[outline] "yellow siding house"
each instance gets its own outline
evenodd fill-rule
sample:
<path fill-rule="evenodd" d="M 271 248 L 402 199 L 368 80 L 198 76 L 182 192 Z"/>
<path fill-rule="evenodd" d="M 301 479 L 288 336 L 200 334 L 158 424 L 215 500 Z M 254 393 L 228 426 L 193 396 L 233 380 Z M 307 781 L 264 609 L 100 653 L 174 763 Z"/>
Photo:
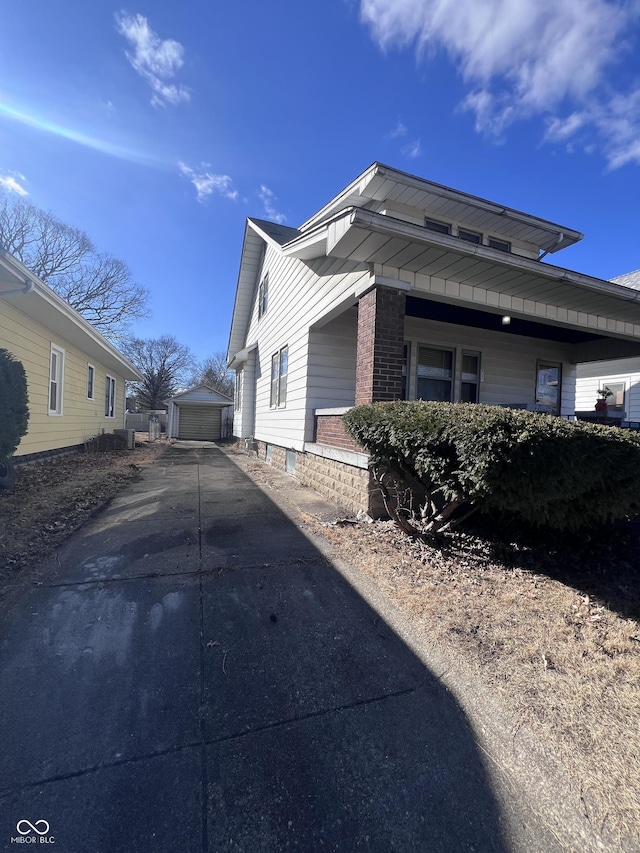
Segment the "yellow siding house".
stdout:
<path fill-rule="evenodd" d="M 68 304 L 11 255 L 0 247 L 0 347 L 10 351 L 22 364 L 27 375 L 29 406 L 29 427 L 16 452 L 15 457 L 78 446 L 95 435 L 124 427 L 126 380 L 141 380 L 140 374 L 127 358 L 123 355 Z"/>

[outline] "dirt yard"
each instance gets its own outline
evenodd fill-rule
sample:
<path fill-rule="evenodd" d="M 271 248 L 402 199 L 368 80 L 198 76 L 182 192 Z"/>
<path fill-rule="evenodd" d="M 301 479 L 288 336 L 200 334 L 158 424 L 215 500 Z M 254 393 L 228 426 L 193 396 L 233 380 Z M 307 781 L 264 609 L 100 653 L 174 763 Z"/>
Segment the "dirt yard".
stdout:
<path fill-rule="evenodd" d="M 115 495 L 129 484 L 141 478 L 141 470 L 154 462 L 167 446 L 162 442 L 150 443 L 143 441 L 132 451 L 79 452 L 20 467 L 18 480 L 10 490 L 0 490 L 0 586 L 15 579 L 17 574 L 51 553 L 73 533 L 108 503 Z"/>
<path fill-rule="evenodd" d="M 438 548 L 406 539 L 390 522 L 327 524 L 309 517 L 305 520 L 341 556 L 371 578 L 404 613 L 419 632 L 452 659 L 462 659 L 520 725 L 525 726 L 543 743 L 552 745 L 583 805 L 585 817 L 605 840 L 607 850 L 638 851 L 640 835 L 640 522 L 618 525 L 606 539 L 588 535 L 577 541 L 535 542 L 526 546 L 495 540 L 479 531 L 449 534 Z M 0 577 L 5 583 L 58 546 L 160 456 L 166 444 L 143 444 L 133 452 L 71 455 L 24 468 L 16 487 L 0 494 Z M 279 488 L 265 463 L 253 462 L 244 468 L 262 485 Z"/>

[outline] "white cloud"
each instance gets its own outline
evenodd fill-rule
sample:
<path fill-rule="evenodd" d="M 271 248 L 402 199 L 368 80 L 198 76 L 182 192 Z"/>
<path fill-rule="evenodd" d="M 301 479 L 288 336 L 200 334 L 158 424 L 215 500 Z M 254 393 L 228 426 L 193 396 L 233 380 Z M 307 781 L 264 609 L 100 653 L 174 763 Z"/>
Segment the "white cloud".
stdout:
<path fill-rule="evenodd" d="M 10 192 L 15 192 L 17 195 L 24 196 L 28 195 L 28 191 L 15 179 L 17 178 L 22 181 L 26 180 L 24 176 L 16 172 L 16 177 L 12 175 L 0 176 L 0 187 L 1 187 Z"/>
<path fill-rule="evenodd" d="M 476 113 L 476 129 L 500 136 L 515 120 L 538 115 L 547 116 L 547 140 L 565 141 L 587 127 L 597 130 L 605 143 L 610 166 L 637 159 L 637 147 L 629 137 L 640 132 L 640 117 L 631 124 L 621 116 L 619 99 L 636 102 L 632 94 L 611 93 L 610 69 L 629 51 L 628 35 L 640 12 L 638 1 L 620 2 L 613 0 L 462 0 L 360 0 L 360 17 L 382 49 L 414 47 L 421 58 L 428 58 L 439 50 L 446 52 L 460 72 L 469 90 L 462 107 Z M 619 121 L 615 129 L 608 127 L 606 118 Z M 569 116 L 561 117 L 569 106 Z"/>
<path fill-rule="evenodd" d="M 191 95 L 187 87 L 170 82 L 184 64 L 183 56 L 184 48 L 180 43 L 170 39 L 162 40 L 149 26 L 147 18 L 140 14 L 130 16 L 122 12 L 116 15 L 116 30 L 124 36 L 133 48 L 133 52 L 125 52 L 128 60 L 137 73 L 149 83 L 153 92 L 151 103 L 156 106 L 176 105 L 190 100 Z"/>
<path fill-rule="evenodd" d="M 407 145 L 403 147 L 402 152 L 405 156 L 412 158 L 417 158 L 421 153 L 421 140 L 417 139 Z"/>
<path fill-rule="evenodd" d="M 234 188 L 231 176 L 225 175 L 215 174 L 210 171 L 210 164 L 206 163 L 202 163 L 198 172 L 183 162 L 179 162 L 178 167 L 181 174 L 189 179 L 196 189 L 198 201 L 203 202 L 207 200 L 209 196 L 215 193 L 232 200 L 237 198 L 238 192 Z"/>
<path fill-rule="evenodd" d="M 281 213 L 276 209 L 275 204 L 277 198 L 271 190 L 266 185 L 261 185 L 259 195 L 264 207 L 265 215 L 272 221 L 281 224 L 285 223 L 287 218 L 286 215 Z"/>
<path fill-rule="evenodd" d="M 394 139 L 406 135 L 407 129 L 403 122 L 399 119 L 394 129 L 388 133 L 388 139 Z"/>

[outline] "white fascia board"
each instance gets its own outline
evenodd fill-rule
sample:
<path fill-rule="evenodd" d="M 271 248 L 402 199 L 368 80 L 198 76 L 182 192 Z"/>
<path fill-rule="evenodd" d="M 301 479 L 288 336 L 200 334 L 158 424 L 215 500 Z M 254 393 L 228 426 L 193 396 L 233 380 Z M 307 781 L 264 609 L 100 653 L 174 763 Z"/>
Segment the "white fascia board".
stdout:
<path fill-rule="evenodd" d="M 70 305 L 43 282 L 18 260 L 4 249 L 0 249 L 0 268 L 3 280 L 7 276 L 23 286 L 21 293 L 13 293 L 4 297 L 23 313 L 45 327 L 53 331 L 85 353 L 93 356 L 107 367 L 116 367 L 120 376 L 129 381 L 140 381 L 144 378 L 137 368 L 113 345 Z M 37 304 L 46 306 L 45 312 L 36 308 Z M 4 296 L 0 289 L 0 297 Z M 27 288 L 27 281 L 31 286 Z"/>
<path fill-rule="evenodd" d="M 428 231 L 422 227 L 367 210 L 359 208 L 350 211 L 351 225 L 392 236 L 404 237 L 411 240 L 454 250 L 469 257 L 476 256 L 481 259 L 558 282 L 564 282 L 588 289 L 636 304 L 640 304 L 640 292 L 611 282 L 517 255 L 504 253 L 484 246 L 468 243 L 459 238 Z"/>
<path fill-rule="evenodd" d="M 249 259 L 247 253 L 247 246 L 251 239 L 265 240 L 263 233 L 248 218 L 246 221 L 237 283 L 227 352 L 227 366 L 230 367 L 236 353 L 244 346 L 249 326 L 259 260 Z M 278 250 L 281 251 L 281 247 L 274 243 Z"/>

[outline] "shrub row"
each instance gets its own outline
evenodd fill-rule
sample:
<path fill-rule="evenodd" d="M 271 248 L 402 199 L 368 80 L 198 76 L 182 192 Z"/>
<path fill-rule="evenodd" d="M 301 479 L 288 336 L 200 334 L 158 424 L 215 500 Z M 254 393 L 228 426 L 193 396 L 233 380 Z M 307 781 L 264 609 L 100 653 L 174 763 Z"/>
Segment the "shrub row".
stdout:
<path fill-rule="evenodd" d="M 461 507 L 514 514 L 531 525 L 559 530 L 575 530 L 640 513 L 640 437 L 637 433 L 580 422 L 570 422 L 553 416 L 492 406 L 415 401 L 373 404 L 352 409 L 344 416 L 345 430 L 369 452 L 374 475 L 382 483 L 384 475 L 392 478 L 398 490 L 408 489 L 416 511 L 418 503 L 422 519 L 435 530 L 459 512 Z"/>

